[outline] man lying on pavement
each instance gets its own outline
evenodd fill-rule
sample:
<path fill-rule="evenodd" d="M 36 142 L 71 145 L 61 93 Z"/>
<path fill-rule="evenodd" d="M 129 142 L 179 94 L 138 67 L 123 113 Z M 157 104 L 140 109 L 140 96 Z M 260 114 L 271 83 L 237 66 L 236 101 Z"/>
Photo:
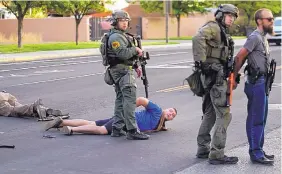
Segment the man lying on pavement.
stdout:
<path fill-rule="evenodd" d="M 42 121 L 53 120 L 54 118 L 59 116 L 64 119 L 69 118 L 69 114 L 64 114 L 59 110 L 55 110 L 44 106 L 41 99 L 36 100 L 35 102 L 31 104 L 27 104 L 23 105 L 24 104 L 19 103 L 17 98 L 11 94 L 6 92 L 7 91 L 4 91 L 0 92 L 0 116 L 17 117 L 33 117 L 38 118 L 39 121 Z"/>
<path fill-rule="evenodd" d="M 173 108 L 162 109 L 156 104 L 143 97 L 139 97 L 136 101 L 136 107 L 142 106 L 146 108 L 135 112 L 136 119 L 138 127 L 141 132 L 149 132 L 166 131 L 165 122 L 168 121 L 173 120 L 177 114 L 177 109 Z M 104 135 L 111 134 L 112 128 L 113 118 L 104 119 L 104 120 L 91 121 L 80 119 L 67 120 L 63 120 L 59 117 L 58 117 L 52 121 L 46 123 L 45 128 L 46 132 L 47 131 L 52 128 L 59 128 L 60 131 L 68 135 L 72 135 L 74 133 L 90 134 L 99 135 Z M 122 135 L 126 135 L 126 131 L 122 131 Z"/>

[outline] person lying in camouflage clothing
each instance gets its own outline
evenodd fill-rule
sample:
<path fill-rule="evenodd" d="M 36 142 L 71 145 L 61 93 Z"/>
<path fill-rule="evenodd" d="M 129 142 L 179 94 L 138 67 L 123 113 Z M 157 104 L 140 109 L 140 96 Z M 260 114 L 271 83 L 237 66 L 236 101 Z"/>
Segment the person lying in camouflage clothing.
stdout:
<path fill-rule="evenodd" d="M 21 104 L 16 97 L 11 94 L 6 92 L 7 91 L 3 91 L 1 92 L 0 93 L 0 116 L 15 117 L 33 117 L 38 118 L 38 121 L 44 121 L 53 120 L 55 116 L 56 117 L 60 116 L 63 119 L 69 118 L 69 114 L 63 114 L 62 111 L 49 108 L 44 106 L 41 99 L 36 100 L 34 103 L 30 104 Z"/>

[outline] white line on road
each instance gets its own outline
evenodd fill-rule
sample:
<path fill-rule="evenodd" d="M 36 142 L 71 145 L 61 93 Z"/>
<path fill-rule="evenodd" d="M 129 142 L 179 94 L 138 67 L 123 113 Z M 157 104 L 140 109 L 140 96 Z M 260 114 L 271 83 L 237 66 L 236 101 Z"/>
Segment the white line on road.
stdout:
<path fill-rule="evenodd" d="M 40 60 L 30 61 L 22 62 L 6 63 L 0 64 L 0 66 L 16 65 L 27 64 L 41 63 L 42 61 L 42 63 L 47 62 L 54 62 L 63 61 L 74 60 L 78 59 L 77 60 L 90 58 L 99 57 L 101 56 L 83 56 L 81 57 L 66 58 L 52 59 Z"/>
<path fill-rule="evenodd" d="M 15 71 L 24 70 L 40 68 L 44 68 L 53 67 L 62 66 L 75 65 L 79 64 L 94 63 L 100 62 L 103 60 L 96 60 L 92 61 L 86 61 L 67 63 L 58 64 L 48 65 L 37 66 L 31 67 L 27 67 L 12 69 L 8 69 L 0 70 L 0 72 L 6 72 Z M 0 65 L 5 65 L 22 64 L 31 64 L 35 62 L 35 63 L 44 62 L 56 62 L 52 59 L 50 60 L 42 60 L 27 62 L 19 62 L 15 63 L 1 64 Z M 155 57 L 169 55 L 182 54 L 187 53 L 189 52 L 177 52 L 173 53 L 161 54 L 151 55 L 151 57 Z M 63 60 L 70 60 L 79 59 L 90 58 L 88 57 L 80 57 L 78 58 L 59 59 L 55 59 L 58 61 Z M 95 57 L 100 57 L 98 56 L 92 56 Z"/>
<path fill-rule="evenodd" d="M 79 78 L 92 76 L 104 74 L 102 73 L 95 73 L 93 74 L 89 74 L 77 76 L 66 77 L 64 78 L 59 78 L 47 80 L 38 81 L 34 82 L 24 83 L 8 86 L 11 87 L 22 86 L 26 85 L 30 85 L 43 83 L 52 82 L 66 80 Z"/>
<path fill-rule="evenodd" d="M 81 64 L 85 64 L 92 63 L 101 62 L 101 60 L 95 60 L 97 61 L 92 61 L 78 62 L 68 63 L 58 64 L 48 65 L 44 65 L 36 67 L 29 67 L 19 68 L 7 70 L 0 70 L 0 72 L 4 72 L 17 71 L 32 69 L 43 68 L 53 67 L 64 66 L 72 65 Z"/>

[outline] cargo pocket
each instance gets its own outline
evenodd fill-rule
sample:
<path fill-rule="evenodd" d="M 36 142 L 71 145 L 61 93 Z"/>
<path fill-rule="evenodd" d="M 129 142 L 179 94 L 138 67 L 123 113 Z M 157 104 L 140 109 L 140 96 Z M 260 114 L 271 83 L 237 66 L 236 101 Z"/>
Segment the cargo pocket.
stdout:
<path fill-rule="evenodd" d="M 110 73 L 110 69 L 108 68 L 107 68 L 104 74 L 104 79 L 105 83 L 109 85 L 113 85 L 114 83 L 114 81 Z"/>
<path fill-rule="evenodd" d="M 131 70 L 129 71 L 122 77 L 121 78 L 119 81 L 119 85 L 121 89 L 121 90 L 125 87 L 131 86 L 129 87 L 135 87 L 135 88 L 137 87 L 136 80 L 133 74 L 133 71 Z"/>
<path fill-rule="evenodd" d="M 226 96 L 227 89 L 227 85 L 218 86 L 214 85 L 213 86 L 210 92 L 214 105 L 222 107 L 225 107 L 227 103 L 227 94 Z"/>

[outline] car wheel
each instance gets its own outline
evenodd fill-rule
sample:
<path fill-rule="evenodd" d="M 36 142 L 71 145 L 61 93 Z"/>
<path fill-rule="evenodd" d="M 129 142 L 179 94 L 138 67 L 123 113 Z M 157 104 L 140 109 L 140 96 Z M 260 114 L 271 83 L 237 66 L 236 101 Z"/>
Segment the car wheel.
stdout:
<path fill-rule="evenodd" d="M 280 42 L 276 42 L 276 45 L 280 46 L 282 44 Z"/>

